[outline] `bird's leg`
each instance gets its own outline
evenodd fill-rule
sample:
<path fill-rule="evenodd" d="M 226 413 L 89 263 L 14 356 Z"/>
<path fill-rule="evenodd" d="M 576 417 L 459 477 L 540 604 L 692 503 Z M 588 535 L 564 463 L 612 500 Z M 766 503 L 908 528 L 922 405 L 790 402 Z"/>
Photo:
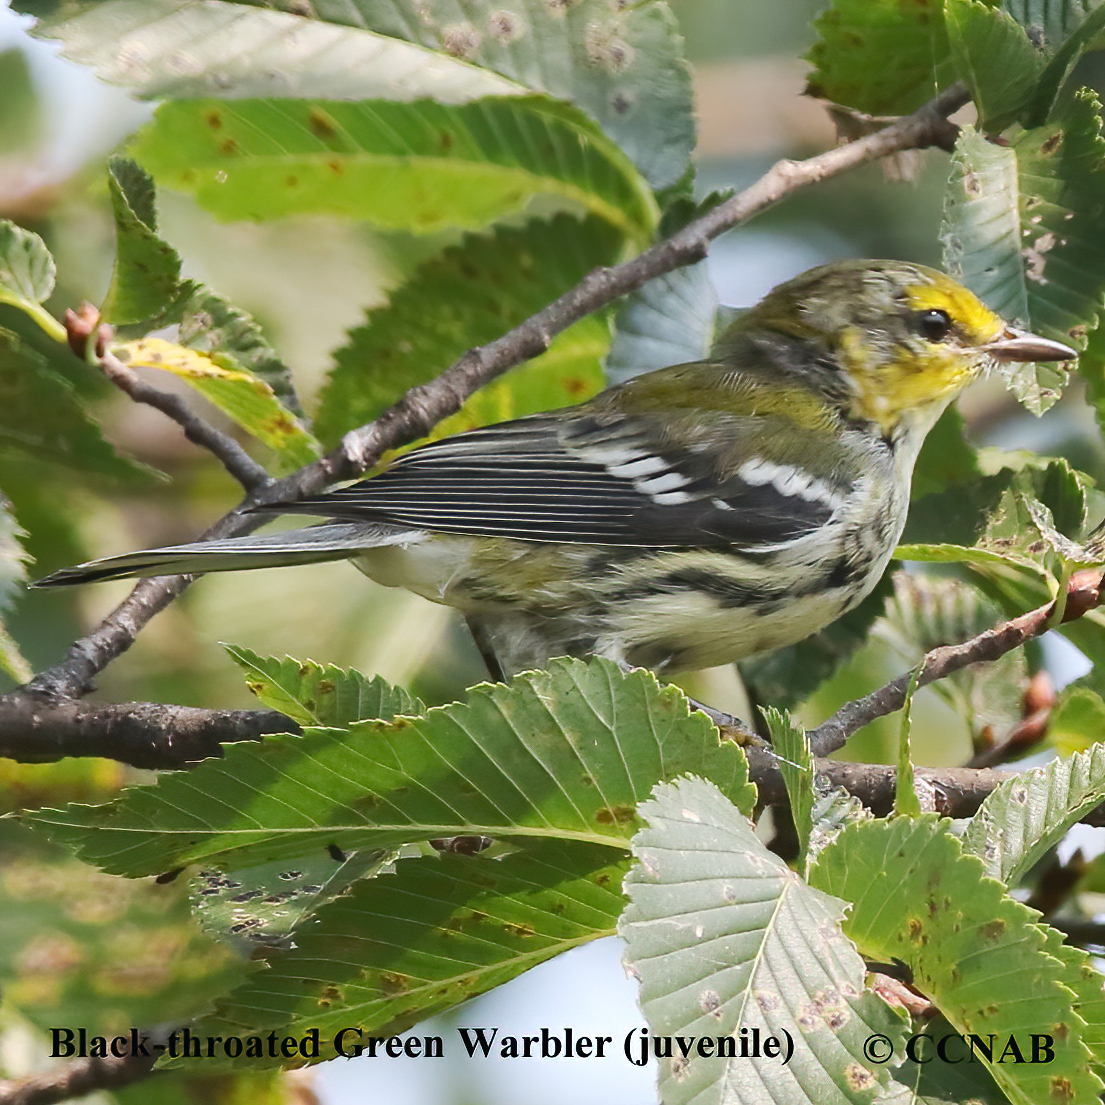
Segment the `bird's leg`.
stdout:
<path fill-rule="evenodd" d="M 465 620 L 466 624 L 481 655 L 492 681 L 502 683 L 506 682 L 505 674 L 492 646 L 490 634 L 485 623 L 474 615 L 466 615 Z"/>

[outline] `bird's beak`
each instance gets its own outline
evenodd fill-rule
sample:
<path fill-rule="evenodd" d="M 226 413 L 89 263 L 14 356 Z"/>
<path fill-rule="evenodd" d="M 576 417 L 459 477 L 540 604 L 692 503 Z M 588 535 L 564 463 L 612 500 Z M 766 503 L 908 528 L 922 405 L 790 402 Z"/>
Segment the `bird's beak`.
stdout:
<path fill-rule="evenodd" d="M 1008 325 L 1000 338 L 981 347 L 983 351 L 1000 361 L 1029 362 L 1045 362 L 1070 360 L 1076 358 L 1078 354 L 1075 350 L 1061 343 L 1044 338 Z"/>

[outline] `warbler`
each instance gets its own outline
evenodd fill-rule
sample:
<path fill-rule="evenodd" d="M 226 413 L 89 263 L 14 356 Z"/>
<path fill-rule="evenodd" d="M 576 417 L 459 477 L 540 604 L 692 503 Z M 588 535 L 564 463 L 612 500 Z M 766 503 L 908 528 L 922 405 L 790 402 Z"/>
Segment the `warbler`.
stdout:
<path fill-rule="evenodd" d="M 913 469 L 924 438 L 953 397 L 997 361 L 1053 361 L 1074 358 L 1074 349 L 1011 327 L 953 279 L 928 267 L 896 261 L 848 261 L 815 268 L 775 288 L 724 332 L 708 360 L 644 373 L 577 405 L 460 434 L 413 449 L 376 476 L 316 497 L 259 509 L 322 516 L 328 520 L 309 528 L 124 554 L 63 570 L 39 582 L 48 586 L 114 578 L 269 567 L 346 558 L 379 583 L 403 587 L 463 612 L 494 676 L 542 666 L 554 655 L 599 655 L 666 673 L 721 664 L 804 639 L 861 602 L 883 574 L 905 524 Z"/>

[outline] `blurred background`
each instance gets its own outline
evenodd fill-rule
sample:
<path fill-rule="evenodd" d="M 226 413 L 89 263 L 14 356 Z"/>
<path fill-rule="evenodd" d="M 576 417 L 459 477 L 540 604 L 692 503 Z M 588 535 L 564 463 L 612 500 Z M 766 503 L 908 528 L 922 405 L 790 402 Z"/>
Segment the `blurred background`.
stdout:
<path fill-rule="evenodd" d="M 99 681 L 97 698 L 247 708 L 255 704 L 219 641 L 346 666 L 405 685 L 429 703 L 451 702 L 484 675 L 478 656 L 453 612 L 360 578 L 346 563 L 205 578 L 157 619 Z M 364 1060 L 330 1063 L 302 1083 L 323 1102 L 387 1101 L 393 1105 L 473 1102 L 592 1105 L 653 1100 L 653 1070 L 633 1067 L 620 1055 L 620 1040 L 642 1021 L 615 941 L 600 941 L 545 965 L 415 1033 L 442 1032 L 452 1041 L 446 1060 Z M 52 45 L 28 36 L 29 20 L 0 7 L 0 214 L 42 235 L 59 263 L 53 313 L 104 297 L 113 257 L 113 229 L 102 159 L 148 119 L 152 109 L 60 58 Z M 417 263 L 453 239 L 389 234 L 326 219 L 286 220 L 265 225 L 216 223 L 187 197 L 165 190 L 159 196 L 161 233 L 185 256 L 185 275 L 200 279 L 255 316 L 294 373 L 307 406 L 344 334 Z M 82 478 L 0 457 L 0 482 L 29 538 L 34 577 L 93 556 L 189 540 L 238 501 L 238 489 L 221 468 L 150 408 L 137 406 L 86 374 L 80 361 L 59 357 L 53 367 L 97 403 L 98 417 L 120 451 L 148 467 L 123 480 L 91 473 Z M 822 104 L 801 97 L 816 0 L 680 0 L 675 6 L 696 72 L 701 190 L 748 185 L 779 157 L 803 157 L 833 145 L 836 132 Z M 805 192 L 714 244 L 709 261 L 722 302 L 748 306 L 775 284 L 817 264 L 843 257 L 896 257 L 939 266 L 941 206 L 948 156 L 924 153 L 914 182 L 887 186 L 877 165 Z M 1065 456 L 1100 481 L 1105 472 L 1099 437 L 1077 387 L 1041 420 L 1025 415 L 997 382 L 975 388 L 962 405 L 977 441 Z M 34 670 L 58 661 L 69 644 L 128 593 L 129 584 L 115 583 L 69 591 L 28 593 L 8 624 Z M 450 1025 L 489 1026 L 513 1036 L 562 1027 L 615 1038 L 615 1056 L 608 1060 L 466 1061 Z M 0 798 L 6 806 L 100 796 L 136 774 L 109 764 L 19 767 L 0 761 Z M 805 710 L 809 723 L 906 666 L 882 643 L 863 651 Z M 970 752 L 962 725 L 937 699 L 921 693 L 913 737 L 929 764 L 961 763 Z M 739 707 L 739 687 L 731 671 L 717 671 L 687 680 L 689 691 L 719 706 Z M 898 725 L 873 726 L 849 753 L 886 761 Z M 1047 657 L 1060 683 L 1081 673 L 1086 663 L 1068 646 L 1053 645 Z M 17 313 L 0 307 L 0 325 L 20 330 Z"/>

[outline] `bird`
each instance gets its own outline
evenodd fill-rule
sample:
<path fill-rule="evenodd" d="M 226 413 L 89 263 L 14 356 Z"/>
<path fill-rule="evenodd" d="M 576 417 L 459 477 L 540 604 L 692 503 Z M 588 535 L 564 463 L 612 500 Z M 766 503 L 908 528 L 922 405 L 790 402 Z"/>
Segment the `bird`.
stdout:
<path fill-rule="evenodd" d="M 905 525 L 914 465 L 926 435 L 958 392 L 1000 362 L 1070 360 L 1075 350 L 1007 323 L 948 274 L 897 260 L 851 260 L 822 265 L 779 285 L 727 327 L 706 360 L 647 371 L 576 405 L 472 430 L 416 447 L 375 476 L 311 497 L 253 508 L 271 513 L 315 515 L 326 520 L 305 528 L 125 553 L 55 572 L 37 583 L 49 587 L 128 577 L 201 573 L 347 559 L 372 579 L 456 608 L 464 615 L 493 678 L 504 679 L 560 656 L 598 656 L 665 675 L 723 664 L 800 641 L 853 608 L 872 590 L 886 569 Z"/>

